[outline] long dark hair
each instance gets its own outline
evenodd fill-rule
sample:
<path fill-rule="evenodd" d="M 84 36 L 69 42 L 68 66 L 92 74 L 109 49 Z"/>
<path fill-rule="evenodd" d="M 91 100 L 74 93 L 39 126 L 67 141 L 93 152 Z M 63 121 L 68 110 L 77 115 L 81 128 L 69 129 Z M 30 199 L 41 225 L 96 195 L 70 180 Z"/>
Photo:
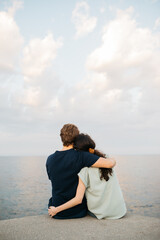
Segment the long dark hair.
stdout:
<path fill-rule="evenodd" d="M 94 154 L 100 157 L 106 158 L 106 154 L 103 153 L 95 149 L 96 145 L 94 141 L 93 141 L 89 135 L 85 134 L 81 134 L 83 133 L 80 134 L 75 138 L 74 143 L 74 148 L 77 150 L 89 151 L 90 149 L 94 149 L 93 154 Z M 109 175 L 112 175 L 112 168 L 100 168 L 101 175 L 100 178 L 101 180 L 104 179 L 107 181 L 109 180 Z"/>

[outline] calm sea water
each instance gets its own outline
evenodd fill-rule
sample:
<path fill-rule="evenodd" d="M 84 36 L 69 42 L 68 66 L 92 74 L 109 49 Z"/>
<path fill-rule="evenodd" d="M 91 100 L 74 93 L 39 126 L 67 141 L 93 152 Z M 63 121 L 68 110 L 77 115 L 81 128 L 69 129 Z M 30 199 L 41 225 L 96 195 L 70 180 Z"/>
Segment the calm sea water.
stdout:
<path fill-rule="evenodd" d="M 48 200 L 51 195 L 51 185 L 46 173 L 45 165 L 46 157 L 0 157 L 0 220 L 41 214 L 47 214 L 47 208 Z M 160 183 L 160 155 L 152 155 L 142 156 L 116 156 L 117 164 L 115 168 L 123 193 L 127 206 L 129 212 L 142 215 L 160 218 L 160 189 L 159 185 Z"/>

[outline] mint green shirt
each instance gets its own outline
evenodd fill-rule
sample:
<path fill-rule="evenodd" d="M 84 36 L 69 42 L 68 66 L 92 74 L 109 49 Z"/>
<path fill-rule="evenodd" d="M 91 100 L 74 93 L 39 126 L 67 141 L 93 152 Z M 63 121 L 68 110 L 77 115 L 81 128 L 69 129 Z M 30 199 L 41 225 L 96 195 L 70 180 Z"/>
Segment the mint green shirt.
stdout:
<path fill-rule="evenodd" d="M 86 195 L 88 210 L 92 213 L 99 219 L 105 218 L 106 219 L 117 219 L 123 217 L 126 213 L 126 207 L 121 189 L 116 175 L 114 169 L 112 175 L 108 181 L 104 180 L 105 179 L 100 180 L 100 178 L 101 174 L 99 169 L 97 168 L 91 168 L 85 167 L 78 174 L 81 179 L 85 185 L 86 187 L 85 195 Z"/>

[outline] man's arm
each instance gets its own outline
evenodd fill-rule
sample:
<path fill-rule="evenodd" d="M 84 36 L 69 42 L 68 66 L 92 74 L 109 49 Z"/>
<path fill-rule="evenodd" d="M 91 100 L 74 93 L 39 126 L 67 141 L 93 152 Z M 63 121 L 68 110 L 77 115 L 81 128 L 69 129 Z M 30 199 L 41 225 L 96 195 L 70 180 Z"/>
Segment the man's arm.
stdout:
<path fill-rule="evenodd" d="M 47 161 L 46 163 L 46 169 L 49 180 L 50 179 L 48 166 Z"/>
<path fill-rule="evenodd" d="M 113 168 L 116 164 L 116 160 L 113 158 L 104 158 L 100 157 L 91 167 L 100 168 Z"/>
<path fill-rule="evenodd" d="M 48 210 L 49 215 L 53 217 L 54 216 L 58 213 L 62 211 L 75 206 L 82 203 L 82 201 L 84 196 L 85 190 L 86 188 L 84 184 L 80 178 L 79 176 L 79 181 L 76 193 L 76 196 L 64 204 L 57 207 L 55 207 L 51 206 Z"/>

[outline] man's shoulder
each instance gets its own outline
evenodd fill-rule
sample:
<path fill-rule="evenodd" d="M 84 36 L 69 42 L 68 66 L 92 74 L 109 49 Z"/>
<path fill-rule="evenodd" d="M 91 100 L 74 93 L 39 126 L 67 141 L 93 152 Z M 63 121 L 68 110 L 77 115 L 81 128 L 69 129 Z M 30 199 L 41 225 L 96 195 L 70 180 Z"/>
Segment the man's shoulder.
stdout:
<path fill-rule="evenodd" d="M 52 154 L 48 156 L 47 160 L 47 164 L 48 163 L 53 160 L 56 154 L 56 152 L 52 153 Z"/>
<path fill-rule="evenodd" d="M 93 156 L 93 154 L 87 151 L 83 151 L 81 150 L 79 151 L 78 151 L 81 156 Z"/>
<path fill-rule="evenodd" d="M 56 150 L 55 152 L 49 155 L 48 158 L 48 159 L 53 158 L 56 154 Z"/>

